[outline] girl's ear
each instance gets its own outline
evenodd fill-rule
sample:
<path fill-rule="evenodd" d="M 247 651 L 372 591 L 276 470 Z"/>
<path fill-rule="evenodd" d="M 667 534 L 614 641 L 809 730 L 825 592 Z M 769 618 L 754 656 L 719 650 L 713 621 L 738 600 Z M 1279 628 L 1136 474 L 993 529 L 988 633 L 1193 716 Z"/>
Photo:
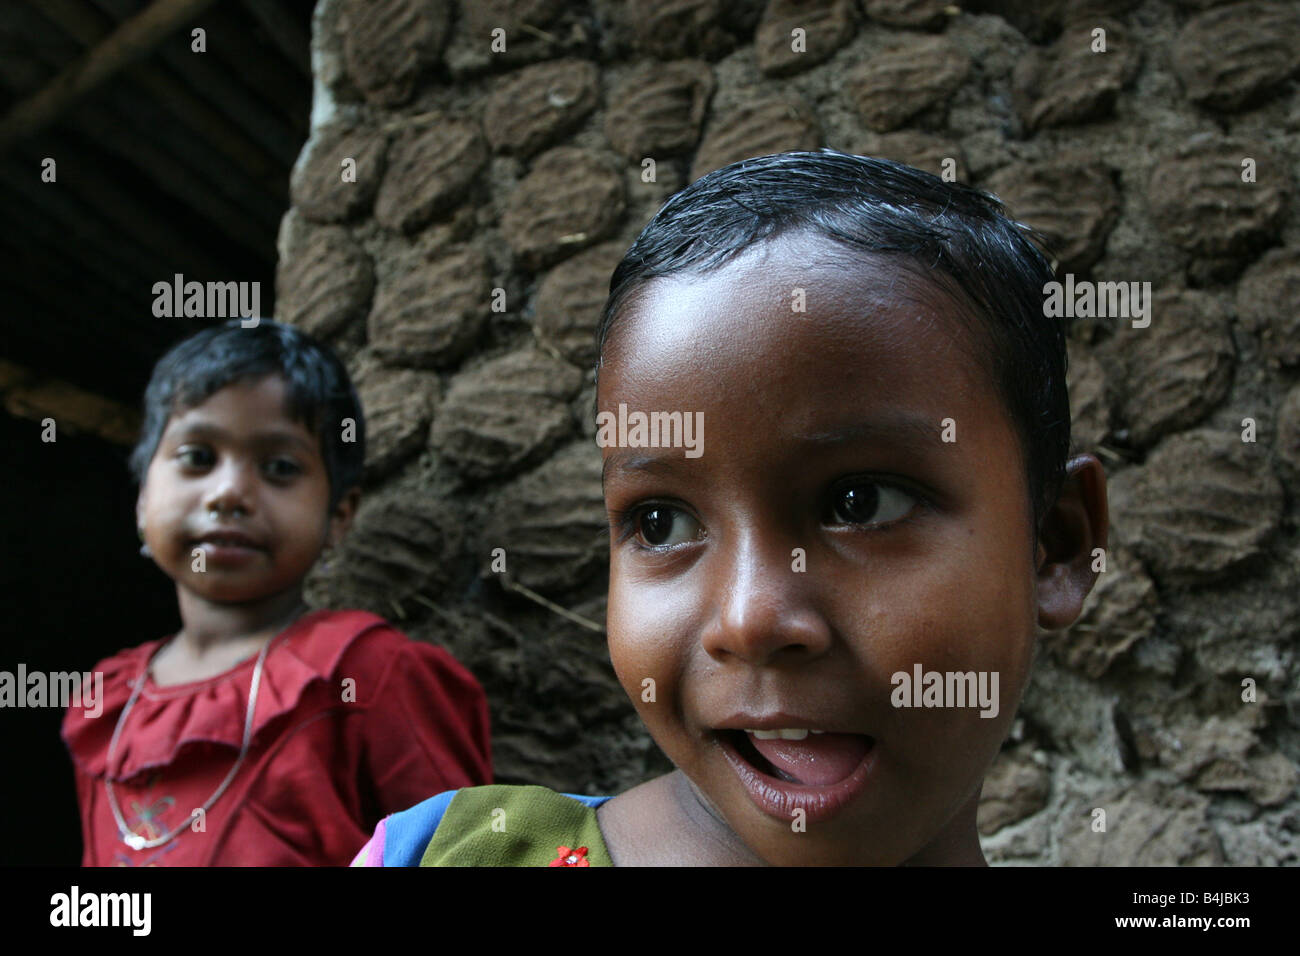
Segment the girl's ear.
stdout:
<path fill-rule="evenodd" d="M 361 496 L 359 486 L 354 486 L 344 493 L 336 505 L 330 517 L 326 546 L 332 548 L 337 547 L 345 535 L 355 517 Z"/>
<path fill-rule="evenodd" d="M 1050 631 L 1061 630 L 1073 624 L 1081 612 L 1084 601 L 1094 586 L 1098 572 L 1093 570 L 1096 559 L 1094 549 L 1105 549 L 1108 541 L 1108 508 L 1105 473 L 1099 459 L 1086 453 L 1073 459 L 1067 464 L 1066 477 L 1057 500 L 1043 518 L 1036 555 L 1038 616 L 1040 626 Z"/>

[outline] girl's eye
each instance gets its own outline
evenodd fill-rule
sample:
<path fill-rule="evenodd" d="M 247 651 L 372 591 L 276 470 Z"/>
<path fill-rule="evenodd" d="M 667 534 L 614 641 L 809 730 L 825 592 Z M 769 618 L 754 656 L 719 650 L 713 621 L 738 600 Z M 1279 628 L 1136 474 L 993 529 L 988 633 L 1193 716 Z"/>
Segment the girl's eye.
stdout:
<path fill-rule="evenodd" d="M 684 511 L 663 505 L 653 505 L 642 509 L 635 517 L 635 531 L 646 545 L 654 547 L 678 544 L 698 539 L 701 530 L 697 521 Z"/>
<path fill-rule="evenodd" d="M 884 525 L 906 516 L 918 502 L 915 497 L 893 486 L 862 480 L 840 486 L 834 493 L 830 515 L 834 521 L 847 524 L 870 525 Z"/>
<path fill-rule="evenodd" d="M 187 465 L 191 467 L 200 468 L 205 466 L 211 463 L 211 454 L 209 450 L 202 448 L 185 448 L 179 452 L 178 457 Z"/>
<path fill-rule="evenodd" d="M 292 461 L 284 458 L 272 461 L 268 467 L 272 472 L 274 477 L 289 477 L 298 473 L 301 469 Z"/>
<path fill-rule="evenodd" d="M 188 467 L 198 469 L 210 467 L 214 462 L 214 456 L 210 450 L 202 447 L 191 447 L 181 449 L 178 454 L 178 458 Z M 271 477 L 276 478 L 287 478 L 299 473 L 302 469 L 293 460 L 285 458 L 278 458 L 269 462 L 266 467 Z"/>

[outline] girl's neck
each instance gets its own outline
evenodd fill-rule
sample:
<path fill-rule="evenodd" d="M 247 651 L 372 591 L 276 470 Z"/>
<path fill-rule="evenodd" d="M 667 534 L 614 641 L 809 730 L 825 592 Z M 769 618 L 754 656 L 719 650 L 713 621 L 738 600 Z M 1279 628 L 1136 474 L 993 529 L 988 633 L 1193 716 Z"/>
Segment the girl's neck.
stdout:
<path fill-rule="evenodd" d="M 248 604 L 218 604 L 178 589 L 178 600 L 183 626 L 174 643 L 191 657 L 199 659 L 214 651 L 236 645 L 259 646 L 294 621 L 307 609 L 298 590 L 275 596 L 264 601 Z"/>
<path fill-rule="evenodd" d="M 206 631 L 192 633 L 189 626 L 195 618 L 183 614 L 187 626 L 154 656 L 148 667 L 154 684 L 161 687 L 192 683 L 217 677 L 255 655 L 308 608 L 300 602 L 272 619 L 265 615 L 248 615 L 226 619 L 217 618 L 215 627 L 211 616 L 199 618 L 210 625 Z"/>

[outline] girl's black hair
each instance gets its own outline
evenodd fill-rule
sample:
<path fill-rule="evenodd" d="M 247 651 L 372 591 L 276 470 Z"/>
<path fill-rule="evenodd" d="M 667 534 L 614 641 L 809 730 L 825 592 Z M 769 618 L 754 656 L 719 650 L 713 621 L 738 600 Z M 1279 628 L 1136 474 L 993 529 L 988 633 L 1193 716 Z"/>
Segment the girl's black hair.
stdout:
<path fill-rule="evenodd" d="M 299 329 L 263 318 L 256 326 L 244 328 L 239 318 L 208 328 L 176 344 L 156 365 L 144 397 L 144 416 L 140 439 L 130 455 L 129 465 L 136 482 L 142 485 L 172 412 L 196 407 L 221 388 L 233 383 L 259 380 L 269 374 L 281 374 L 287 383 L 288 414 L 318 436 L 323 460 L 330 480 L 330 511 L 350 488 L 360 484 L 365 456 L 365 425 L 361 404 L 345 367 L 334 351 Z M 344 419 L 355 421 L 354 441 L 343 441 Z"/>
<path fill-rule="evenodd" d="M 663 276 L 706 273 L 725 264 L 748 247 L 791 231 L 808 230 L 863 254 L 896 256 L 901 266 L 944 289 L 970 308 L 970 317 L 983 329 L 987 367 L 1019 433 L 1026 461 L 1035 529 L 1060 490 L 1070 449 L 1070 413 L 1066 382 L 1066 320 L 1044 316 L 1044 287 L 1055 275 L 1040 247 L 1045 240 L 1007 216 L 1000 201 L 984 192 L 896 162 L 823 149 L 780 153 L 741 161 L 711 172 L 669 198 L 639 235 L 615 270 L 597 332 L 599 359 L 625 307 L 649 280 Z"/>

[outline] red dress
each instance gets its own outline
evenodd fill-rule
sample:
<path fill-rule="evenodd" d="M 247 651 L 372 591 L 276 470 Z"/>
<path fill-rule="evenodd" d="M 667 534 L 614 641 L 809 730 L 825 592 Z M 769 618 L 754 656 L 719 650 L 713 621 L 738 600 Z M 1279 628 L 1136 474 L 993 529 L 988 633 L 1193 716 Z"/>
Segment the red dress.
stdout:
<path fill-rule="evenodd" d="M 103 675 L 103 713 L 91 719 L 78 706 L 64 714 L 63 737 L 73 758 L 84 840 L 83 865 L 347 865 L 384 817 L 442 791 L 491 782 L 487 702 L 477 681 L 446 651 L 408 638 L 381 618 L 367 612 L 323 610 L 304 615 L 275 637 L 265 660 L 248 754 L 230 786 L 201 818 L 196 815 L 230 771 L 240 753 L 255 657 L 207 680 L 158 688 L 149 677 L 122 729 L 111 768 L 107 763 L 110 740 L 137 680 L 164 638 L 122 652 L 96 666 Z M 106 773 L 128 830 L 148 840 L 187 824 L 172 840 L 156 848 L 133 850 L 122 841 L 106 792 Z"/>

